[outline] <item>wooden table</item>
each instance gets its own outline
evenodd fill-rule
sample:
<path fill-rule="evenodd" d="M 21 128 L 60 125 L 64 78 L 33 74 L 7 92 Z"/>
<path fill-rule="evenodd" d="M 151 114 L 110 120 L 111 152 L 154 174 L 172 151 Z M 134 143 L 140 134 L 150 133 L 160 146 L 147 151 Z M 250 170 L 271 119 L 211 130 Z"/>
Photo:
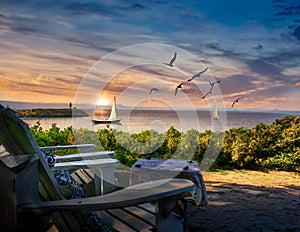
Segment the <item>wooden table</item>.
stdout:
<path fill-rule="evenodd" d="M 195 186 L 192 195 L 194 198 L 197 206 L 203 206 L 208 203 L 205 183 L 203 178 L 198 164 L 196 161 L 186 160 L 170 159 L 164 160 L 156 158 L 147 157 L 139 160 L 132 166 L 130 180 L 130 185 L 133 185 L 145 182 L 162 179 L 171 179 L 175 178 L 188 179 L 194 182 Z"/>

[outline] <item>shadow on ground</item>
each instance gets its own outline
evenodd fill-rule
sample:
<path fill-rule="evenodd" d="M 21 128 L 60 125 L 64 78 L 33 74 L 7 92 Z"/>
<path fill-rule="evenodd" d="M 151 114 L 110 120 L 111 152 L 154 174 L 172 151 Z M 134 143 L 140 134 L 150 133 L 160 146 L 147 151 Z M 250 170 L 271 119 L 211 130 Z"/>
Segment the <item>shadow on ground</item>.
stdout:
<path fill-rule="evenodd" d="M 300 187 L 291 185 L 275 188 L 236 184 L 220 182 L 211 182 L 206 182 L 209 205 L 198 208 L 191 204 L 188 206 L 187 220 L 188 232 L 213 231 L 261 231 L 265 232 L 272 231 L 280 231 L 293 232 L 300 231 Z"/>

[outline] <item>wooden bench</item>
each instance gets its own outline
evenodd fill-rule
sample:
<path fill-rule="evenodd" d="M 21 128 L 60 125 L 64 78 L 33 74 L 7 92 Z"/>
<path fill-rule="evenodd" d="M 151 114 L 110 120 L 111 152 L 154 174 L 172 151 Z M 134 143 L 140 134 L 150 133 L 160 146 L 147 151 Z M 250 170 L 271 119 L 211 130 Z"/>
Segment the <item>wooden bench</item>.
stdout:
<path fill-rule="evenodd" d="M 6 151 L 0 155 L 0 174 L 1 178 L 0 185 L 1 190 L 0 195 L 1 202 L 0 215 L 1 220 L 0 223 L 1 231 L 46 231 L 51 227 L 59 231 L 101 231 L 101 225 L 89 217 L 89 211 L 92 210 L 98 211 L 120 209 L 147 203 L 152 202 L 155 207 L 155 217 L 154 230 L 159 231 L 183 231 L 183 226 L 180 220 L 172 213 L 174 207 L 186 192 L 192 191 L 194 185 L 191 181 L 179 179 L 163 180 L 137 185 L 111 193 L 104 195 L 79 199 L 66 200 L 62 193 L 60 188 L 46 162 L 38 146 L 30 133 L 29 126 L 20 119 L 9 109 L 7 109 L 0 105 L 0 143 L 4 146 Z"/>
<path fill-rule="evenodd" d="M 114 182 L 115 178 L 114 172 L 115 168 L 120 162 L 117 160 L 110 157 L 115 156 L 115 152 L 111 151 L 104 151 L 90 152 L 90 149 L 96 146 L 93 144 L 80 144 L 78 145 L 72 145 L 56 146 L 42 147 L 40 148 L 46 151 L 65 150 L 79 149 L 81 153 L 77 154 L 73 154 L 55 157 L 56 163 L 52 170 L 76 170 L 71 176 L 81 183 L 83 182 L 75 178 L 82 176 L 90 176 L 93 178 L 88 183 L 92 181 L 94 186 L 92 194 L 90 193 L 89 195 L 96 195 L 103 194 L 111 192 L 115 190 Z"/>

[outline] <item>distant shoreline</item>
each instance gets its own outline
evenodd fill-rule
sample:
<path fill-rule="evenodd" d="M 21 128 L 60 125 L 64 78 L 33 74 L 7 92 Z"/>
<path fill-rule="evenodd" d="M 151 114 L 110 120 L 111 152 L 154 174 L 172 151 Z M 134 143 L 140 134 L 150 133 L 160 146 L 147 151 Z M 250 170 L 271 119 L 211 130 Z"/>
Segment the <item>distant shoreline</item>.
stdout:
<path fill-rule="evenodd" d="M 88 114 L 83 111 L 79 109 L 72 109 L 67 108 L 63 109 L 33 109 L 15 110 L 15 111 L 18 117 L 25 118 L 54 118 L 67 117 L 65 118 L 74 117 L 85 117 L 89 116 Z"/>

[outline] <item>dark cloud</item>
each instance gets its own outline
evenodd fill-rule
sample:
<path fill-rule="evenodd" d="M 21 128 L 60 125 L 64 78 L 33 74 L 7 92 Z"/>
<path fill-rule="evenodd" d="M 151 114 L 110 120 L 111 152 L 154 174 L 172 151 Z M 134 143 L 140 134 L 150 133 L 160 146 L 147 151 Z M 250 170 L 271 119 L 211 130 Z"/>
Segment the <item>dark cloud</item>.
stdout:
<path fill-rule="evenodd" d="M 296 39 L 300 41 L 300 26 L 298 26 L 294 31 L 293 35 L 294 35 Z"/>
<path fill-rule="evenodd" d="M 259 44 L 260 45 L 254 46 L 254 50 L 259 51 L 263 50 L 263 46 Z"/>
<path fill-rule="evenodd" d="M 0 23 L 8 28 L 8 30 L 18 33 L 22 35 L 27 34 L 34 34 L 40 37 L 44 35 L 48 35 L 52 37 L 55 37 L 55 35 L 61 32 L 57 29 L 62 26 L 60 26 L 59 22 L 51 21 L 51 19 L 47 19 L 36 15 L 25 15 L 13 13 L 7 15 L 1 14 L 0 17 Z M 50 28 L 51 30 L 48 29 Z"/>
<path fill-rule="evenodd" d="M 296 1 L 295 2 L 291 1 L 283 0 L 277 1 L 279 0 L 274 0 L 272 1 L 276 4 L 274 5 L 279 8 L 279 12 L 278 12 L 273 15 L 278 16 L 286 16 L 299 15 L 300 11 L 300 3 Z"/>
<path fill-rule="evenodd" d="M 40 32 L 35 28 L 33 28 L 29 26 L 20 26 L 14 27 L 15 26 L 11 27 L 11 30 L 14 31 L 21 33 L 33 33 Z"/>
<path fill-rule="evenodd" d="M 132 70 L 136 70 L 141 71 L 145 73 L 150 73 L 154 75 L 163 77 L 170 76 L 172 73 L 174 76 L 175 72 L 174 70 L 174 72 L 170 72 L 170 70 L 166 69 L 161 69 L 156 66 L 148 65 L 139 65 L 141 66 L 136 66 L 132 68 Z"/>
<path fill-rule="evenodd" d="M 280 74 L 281 70 L 279 67 L 267 62 L 263 59 L 257 59 L 248 63 L 248 68 L 249 66 L 250 70 L 261 75 L 263 75 L 268 77 L 271 79 L 281 79 L 282 75 Z"/>
<path fill-rule="evenodd" d="M 287 90 L 288 90 L 292 92 L 298 87 L 292 87 L 291 89 L 290 85 L 287 89 L 287 86 L 281 85 L 283 86 L 270 86 L 269 88 L 261 90 L 257 90 L 253 96 L 253 98 L 255 98 L 259 96 L 261 96 L 262 99 L 267 98 L 275 97 L 276 98 L 286 97 L 287 95 Z"/>
<path fill-rule="evenodd" d="M 299 19 L 295 19 L 295 17 L 299 17 L 300 13 L 300 3 L 299 1 L 279 0 L 273 0 L 275 7 L 276 7 L 280 10 L 278 12 L 274 14 L 275 17 L 279 18 L 280 21 L 287 20 L 291 20 L 291 23 L 299 23 L 300 21 Z M 292 30 L 291 34 L 298 40 L 300 40 L 300 30 L 298 25 L 294 25 L 294 24 L 287 27 L 291 30 Z M 282 35 L 287 37 L 289 37 L 286 35 Z"/>
<path fill-rule="evenodd" d="M 131 4 L 130 9 L 135 10 L 142 10 L 148 8 L 143 5 L 137 3 L 132 5 Z"/>
<path fill-rule="evenodd" d="M 159 0 L 155 1 L 157 4 L 168 4 L 168 2 L 166 1 Z"/>
<path fill-rule="evenodd" d="M 100 4 L 95 2 L 85 3 L 74 3 L 74 2 L 65 5 L 64 9 L 73 13 L 86 15 L 95 14 L 100 15 L 104 15 L 106 16 L 112 13 L 107 9 L 107 8 Z"/>
<path fill-rule="evenodd" d="M 242 75 L 234 75 L 229 77 L 228 77 L 222 81 L 219 85 L 223 94 L 231 94 L 237 92 L 242 92 L 250 90 L 256 88 L 256 86 L 250 81 L 253 81 L 253 77 Z"/>
<path fill-rule="evenodd" d="M 221 44 L 220 44 L 216 42 L 212 42 L 214 43 L 209 43 L 207 44 L 207 48 L 211 48 L 210 49 L 218 51 L 223 53 L 223 56 L 232 57 L 237 57 L 241 55 L 242 54 L 233 51 L 229 49 L 222 48 Z"/>

